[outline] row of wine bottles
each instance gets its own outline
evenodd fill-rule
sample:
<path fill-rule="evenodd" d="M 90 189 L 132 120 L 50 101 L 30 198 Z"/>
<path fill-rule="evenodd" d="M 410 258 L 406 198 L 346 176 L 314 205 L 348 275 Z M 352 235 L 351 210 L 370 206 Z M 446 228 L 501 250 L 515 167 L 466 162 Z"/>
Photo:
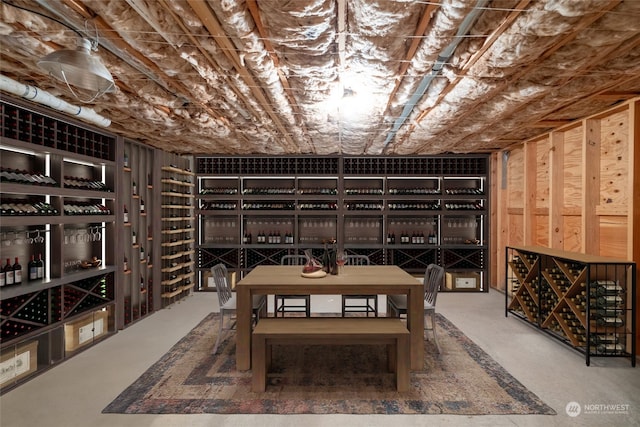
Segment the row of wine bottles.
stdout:
<path fill-rule="evenodd" d="M 52 177 L 39 173 L 29 172 L 25 170 L 22 170 L 0 167 L 0 182 L 4 182 L 11 183 L 31 185 L 48 186 L 57 186 L 57 182 Z"/>
<path fill-rule="evenodd" d="M 86 202 L 68 202 L 64 204 L 64 211 L 65 215 L 111 215 L 111 210 L 104 205 L 88 201 Z"/>
<path fill-rule="evenodd" d="M 436 210 L 440 209 L 440 204 L 436 201 L 432 202 L 420 203 L 405 203 L 407 202 L 399 203 L 389 203 L 388 206 L 390 210 Z"/>
<path fill-rule="evenodd" d="M 256 243 L 261 244 L 294 244 L 294 237 L 293 233 L 285 232 L 284 237 L 280 231 L 274 231 L 267 233 L 260 231 L 257 235 L 256 239 Z M 251 244 L 253 241 L 252 233 L 246 232 L 243 236 L 242 240 L 243 244 Z"/>
<path fill-rule="evenodd" d="M 50 204 L 42 201 L 31 201 L 20 199 L 4 199 L 0 205 L 0 216 L 37 216 L 58 215 L 59 211 Z"/>
<path fill-rule="evenodd" d="M 401 244 L 437 244 L 437 237 L 434 232 L 430 232 L 426 237 L 422 231 L 414 231 L 410 234 L 404 231 L 400 233 L 399 242 Z M 386 240 L 387 244 L 396 244 L 396 234 L 392 232 L 388 234 Z"/>
<path fill-rule="evenodd" d="M 14 264 L 11 264 L 11 259 L 7 257 L 5 266 L 0 271 L 0 287 L 15 285 L 19 285 L 23 283 L 23 268 L 19 261 L 19 257 L 15 257 Z M 27 267 L 28 271 L 27 280 L 32 281 L 42 280 L 44 277 L 44 262 L 40 253 L 38 259 L 36 260 L 34 255 L 32 255 Z"/>
<path fill-rule="evenodd" d="M 64 187 L 66 188 L 86 190 L 100 191 L 111 192 L 112 190 L 108 187 L 102 181 L 79 177 L 69 176 L 64 176 Z"/>

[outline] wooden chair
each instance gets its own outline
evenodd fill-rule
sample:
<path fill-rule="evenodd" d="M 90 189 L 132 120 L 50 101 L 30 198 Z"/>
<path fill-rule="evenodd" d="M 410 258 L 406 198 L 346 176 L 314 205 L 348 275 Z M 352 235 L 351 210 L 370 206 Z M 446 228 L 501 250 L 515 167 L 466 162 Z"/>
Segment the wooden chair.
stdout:
<path fill-rule="evenodd" d="M 425 320 L 425 330 L 432 330 L 434 341 L 439 354 L 441 352 L 437 341 L 435 316 L 436 308 L 436 301 L 438 292 L 443 283 L 444 275 L 444 268 L 434 264 L 429 264 L 426 270 L 424 280 L 424 312 L 425 316 L 429 315 L 430 319 L 431 327 L 429 328 Z M 391 310 L 399 317 L 407 314 L 407 299 L 406 295 L 389 295 L 387 299 L 387 311 Z"/>
<path fill-rule="evenodd" d="M 310 317 L 310 307 L 311 303 L 310 299 L 310 295 L 300 295 L 296 294 L 286 295 L 278 294 L 274 296 L 274 317 L 278 317 L 279 312 L 284 318 L 284 314 L 288 312 L 305 312 L 306 317 Z M 303 266 L 307 261 L 306 255 L 284 255 L 281 259 L 281 265 L 296 265 Z"/>
<path fill-rule="evenodd" d="M 360 313 L 364 312 L 368 318 L 370 313 L 373 313 L 374 317 L 378 317 L 378 295 L 372 294 L 367 295 L 342 295 L 342 317 L 345 317 L 346 313 Z M 370 261 L 369 257 L 365 255 L 346 255 L 345 265 L 369 265 Z"/>
<path fill-rule="evenodd" d="M 236 315 L 237 302 L 235 293 L 231 289 L 228 278 L 228 273 L 225 265 L 220 263 L 211 268 L 212 275 L 216 288 L 220 310 L 220 318 L 218 335 L 214 346 L 213 353 L 216 354 L 224 329 L 224 324 L 225 314 L 230 316 L 229 322 L 231 322 L 229 326 L 226 330 L 232 330 L 236 322 L 230 317 Z M 259 321 L 260 313 L 266 308 L 266 296 L 262 295 L 257 295 L 253 297 L 253 303 L 252 307 L 254 326 Z"/>

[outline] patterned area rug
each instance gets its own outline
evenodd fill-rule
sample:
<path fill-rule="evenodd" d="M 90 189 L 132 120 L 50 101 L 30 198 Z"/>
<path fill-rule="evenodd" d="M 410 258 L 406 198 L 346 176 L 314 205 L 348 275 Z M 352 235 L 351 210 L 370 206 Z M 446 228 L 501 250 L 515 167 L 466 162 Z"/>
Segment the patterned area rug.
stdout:
<path fill-rule="evenodd" d="M 106 413 L 151 414 L 187 414 L 210 413 L 233 414 L 316 414 L 335 413 L 364 414 L 449 414 L 472 415 L 507 414 L 555 414 L 554 410 L 527 389 L 443 316 L 437 315 L 438 339 L 442 353 L 438 354 L 432 340 L 425 340 L 425 371 L 411 373 L 411 390 L 403 393 L 396 392 L 393 374 L 386 372 L 386 352 L 383 346 L 274 346 L 272 364 L 265 393 L 251 393 L 251 372 L 235 371 L 235 336 L 228 332 L 217 355 L 212 355 L 218 324 L 218 313 L 211 313 L 206 318 L 102 411 Z"/>

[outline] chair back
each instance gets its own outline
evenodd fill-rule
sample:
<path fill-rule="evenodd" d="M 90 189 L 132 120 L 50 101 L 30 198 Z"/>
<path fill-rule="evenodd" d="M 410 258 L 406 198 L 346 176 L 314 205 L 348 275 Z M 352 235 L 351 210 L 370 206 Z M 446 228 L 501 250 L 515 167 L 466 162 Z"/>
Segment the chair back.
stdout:
<path fill-rule="evenodd" d="M 220 307 L 224 306 L 229 300 L 232 296 L 232 291 L 229 284 L 228 278 L 228 274 L 225 264 L 220 263 L 210 268 L 211 270 L 214 282 L 215 283 Z"/>
<path fill-rule="evenodd" d="M 284 255 L 281 259 L 281 265 L 305 265 L 307 261 L 307 257 L 304 255 Z"/>
<path fill-rule="evenodd" d="M 346 258 L 345 265 L 370 265 L 370 260 L 368 256 L 366 255 L 346 255 Z"/>
<path fill-rule="evenodd" d="M 444 268 L 435 264 L 429 264 L 426 269 L 424 281 L 424 300 L 429 304 L 435 308 L 436 303 L 437 295 L 439 289 L 443 282 L 444 276 Z"/>

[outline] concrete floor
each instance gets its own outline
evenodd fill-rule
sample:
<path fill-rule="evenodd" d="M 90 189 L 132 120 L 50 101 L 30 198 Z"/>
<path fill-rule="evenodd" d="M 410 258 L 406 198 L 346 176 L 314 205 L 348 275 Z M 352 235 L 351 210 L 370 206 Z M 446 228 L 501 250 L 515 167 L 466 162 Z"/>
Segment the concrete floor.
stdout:
<path fill-rule="evenodd" d="M 558 426 L 640 426 L 640 367 L 632 369 L 628 359 L 592 359 L 592 367 L 586 367 L 584 357 L 511 316 L 504 317 L 504 295 L 494 290 L 486 294 L 461 294 L 441 293 L 438 298 L 438 310 L 534 393 L 557 411 L 557 416 L 506 416 L 396 415 L 388 416 L 316 415 L 135 415 L 101 414 L 101 410 L 211 311 L 217 310 L 216 293 L 198 293 L 168 309 L 162 310 L 0 397 L 0 426 L 5 427 L 62 427 L 89 426 L 93 427 L 242 426 L 389 426 Z M 318 311 L 339 312 L 340 298 L 331 296 L 312 296 L 312 307 Z M 582 414 L 570 418 L 564 409 L 570 401 L 582 404 Z M 624 405 L 620 414 L 606 414 L 595 405 Z M 592 413 L 584 413 L 590 407 Z"/>

